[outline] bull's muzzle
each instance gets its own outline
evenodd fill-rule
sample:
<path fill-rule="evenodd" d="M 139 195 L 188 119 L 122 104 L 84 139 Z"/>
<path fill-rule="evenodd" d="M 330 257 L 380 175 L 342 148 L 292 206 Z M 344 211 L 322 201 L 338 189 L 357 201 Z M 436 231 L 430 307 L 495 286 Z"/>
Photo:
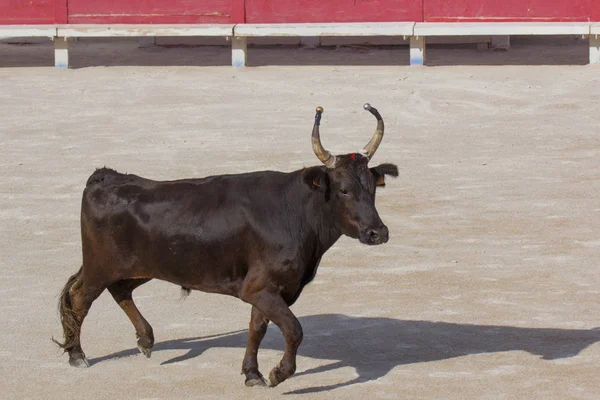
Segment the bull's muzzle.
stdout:
<path fill-rule="evenodd" d="M 370 245 L 376 245 L 386 243 L 389 239 L 389 230 L 384 224 L 379 227 L 375 228 L 370 228 L 360 233 L 359 239 L 362 243 Z"/>

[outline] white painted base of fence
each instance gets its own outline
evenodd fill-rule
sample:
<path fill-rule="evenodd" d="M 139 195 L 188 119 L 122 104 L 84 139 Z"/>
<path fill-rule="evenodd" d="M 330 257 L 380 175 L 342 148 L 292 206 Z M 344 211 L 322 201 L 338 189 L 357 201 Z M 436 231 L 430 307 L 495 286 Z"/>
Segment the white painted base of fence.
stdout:
<path fill-rule="evenodd" d="M 232 67 L 242 67 L 246 66 L 247 58 L 247 37 L 235 37 L 234 35 L 232 42 Z"/>
<path fill-rule="evenodd" d="M 69 64 L 69 54 L 68 50 L 69 46 L 68 38 L 62 37 L 54 37 L 55 68 L 68 68 Z"/>
<path fill-rule="evenodd" d="M 592 35 L 594 36 L 590 36 L 589 41 L 589 63 L 592 64 L 600 64 L 600 36 Z"/>
<path fill-rule="evenodd" d="M 421 66 L 425 65 L 426 60 L 426 56 L 425 37 L 421 36 L 411 36 L 410 39 L 410 58 L 409 56 L 411 66 Z"/>

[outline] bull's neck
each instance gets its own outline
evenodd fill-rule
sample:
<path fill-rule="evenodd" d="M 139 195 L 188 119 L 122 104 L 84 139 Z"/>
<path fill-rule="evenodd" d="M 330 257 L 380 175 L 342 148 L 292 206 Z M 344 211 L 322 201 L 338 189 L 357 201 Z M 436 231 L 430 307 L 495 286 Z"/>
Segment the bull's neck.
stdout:
<path fill-rule="evenodd" d="M 320 256 L 326 252 L 342 235 L 341 231 L 337 227 L 333 218 L 332 201 L 325 201 L 325 196 L 319 192 L 312 191 L 306 184 L 302 182 L 301 196 L 295 195 L 295 202 L 301 201 L 302 215 L 304 221 L 303 225 L 306 231 L 304 234 L 307 238 L 316 236 L 318 241 L 318 251 Z M 297 171 L 297 182 L 301 180 L 301 174 Z"/>
<path fill-rule="evenodd" d="M 314 229 L 318 236 L 321 249 L 323 253 L 329 249 L 342 235 L 341 231 L 334 225 L 333 214 L 331 207 L 331 203 L 322 204 L 318 201 L 314 201 L 311 208 L 314 216 L 319 216 L 314 222 Z"/>

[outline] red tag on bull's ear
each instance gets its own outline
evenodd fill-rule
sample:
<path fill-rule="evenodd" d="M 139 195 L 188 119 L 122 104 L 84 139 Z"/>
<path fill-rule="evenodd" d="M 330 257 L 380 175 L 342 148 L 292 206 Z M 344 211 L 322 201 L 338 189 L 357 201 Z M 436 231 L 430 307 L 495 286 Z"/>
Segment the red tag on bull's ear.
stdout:
<path fill-rule="evenodd" d="M 351 154 L 350 157 L 352 159 L 354 159 L 356 156 L 356 154 Z"/>

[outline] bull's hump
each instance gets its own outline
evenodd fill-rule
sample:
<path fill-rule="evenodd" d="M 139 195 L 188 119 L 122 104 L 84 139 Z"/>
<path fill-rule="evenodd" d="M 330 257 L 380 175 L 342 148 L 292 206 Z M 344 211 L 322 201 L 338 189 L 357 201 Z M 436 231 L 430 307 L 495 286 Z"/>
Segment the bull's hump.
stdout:
<path fill-rule="evenodd" d="M 86 187 L 95 186 L 104 186 L 117 183 L 119 184 L 124 183 L 130 183 L 144 179 L 136 175 L 128 174 L 123 174 L 109 168 L 103 167 L 104 168 L 97 169 L 88 179 L 86 183 Z"/>

